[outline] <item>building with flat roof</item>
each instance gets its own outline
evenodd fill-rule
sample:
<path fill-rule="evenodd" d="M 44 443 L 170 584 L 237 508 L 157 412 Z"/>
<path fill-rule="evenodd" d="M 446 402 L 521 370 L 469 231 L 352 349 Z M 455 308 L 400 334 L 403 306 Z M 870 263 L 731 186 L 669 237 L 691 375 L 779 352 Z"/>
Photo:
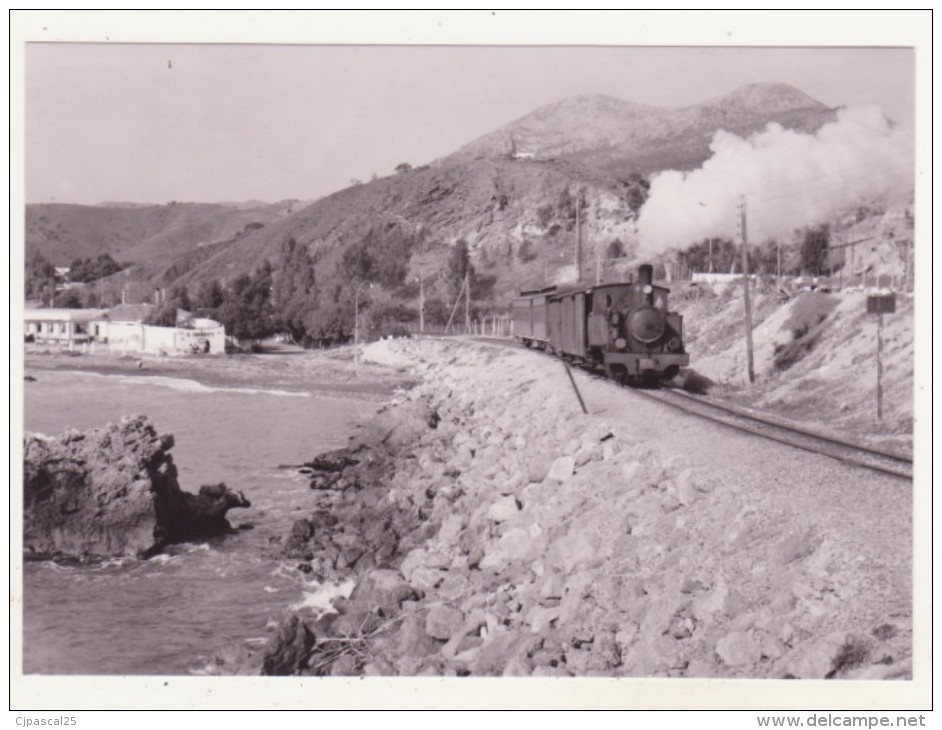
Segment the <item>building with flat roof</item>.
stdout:
<path fill-rule="evenodd" d="M 64 345 L 82 344 L 93 341 L 97 335 L 94 323 L 102 317 L 106 310 L 99 309 L 51 309 L 26 309 L 24 313 L 25 335 L 32 338 L 36 342 Z"/>

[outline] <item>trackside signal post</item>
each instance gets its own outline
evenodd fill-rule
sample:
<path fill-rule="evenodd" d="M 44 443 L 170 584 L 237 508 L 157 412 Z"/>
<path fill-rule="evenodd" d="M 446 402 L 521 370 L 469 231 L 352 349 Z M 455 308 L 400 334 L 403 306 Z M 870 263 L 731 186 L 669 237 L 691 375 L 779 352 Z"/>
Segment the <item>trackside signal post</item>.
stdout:
<path fill-rule="evenodd" d="M 867 314 L 877 314 L 877 335 L 876 339 L 877 371 L 877 419 L 882 423 L 883 417 L 882 399 L 883 401 L 882 380 L 882 336 L 883 314 L 894 314 L 896 309 L 896 297 L 894 293 L 867 296 Z"/>

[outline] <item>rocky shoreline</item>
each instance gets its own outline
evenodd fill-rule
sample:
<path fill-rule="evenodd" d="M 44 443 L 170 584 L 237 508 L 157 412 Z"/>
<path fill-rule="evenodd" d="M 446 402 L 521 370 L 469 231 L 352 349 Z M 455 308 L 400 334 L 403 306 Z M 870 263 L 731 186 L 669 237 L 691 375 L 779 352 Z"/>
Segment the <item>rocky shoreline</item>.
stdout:
<path fill-rule="evenodd" d="M 782 527 L 772 529 L 739 486 L 724 483 L 709 471 L 654 450 L 644 440 L 644 427 L 581 412 L 558 369 L 527 354 L 450 342 L 403 341 L 374 343 L 365 356 L 384 365 L 412 371 L 421 384 L 399 395 L 343 449 L 316 457 L 301 470 L 311 477 L 311 502 L 278 549 L 315 583 L 340 595 L 326 608 L 290 611 L 266 647 L 253 653 L 242 647 L 216 657 L 219 674 L 371 676 L 616 676 L 906 679 L 912 677 L 912 622 L 910 600 L 901 596 L 902 610 L 892 611 L 866 591 L 895 576 L 895 560 L 865 567 L 841 532 L 825 535 L 803 522 L 799 505 L 794 515 L 774 515 Z M 753 568 L 741 569 L 745 552 Z"/>

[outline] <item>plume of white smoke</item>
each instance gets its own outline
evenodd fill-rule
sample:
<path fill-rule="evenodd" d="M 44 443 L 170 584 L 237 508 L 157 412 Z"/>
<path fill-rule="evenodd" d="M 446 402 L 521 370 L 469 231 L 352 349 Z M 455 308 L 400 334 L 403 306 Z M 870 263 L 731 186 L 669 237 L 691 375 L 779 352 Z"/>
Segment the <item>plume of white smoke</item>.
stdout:
<path fill-rule="evenodd" d="M 907 200 L 914 188 L 913 139 L 910 131 L 893 127 L 876 107 L 840 109 L 836 121 L 822 126 L 815 135 L 787 130 L 772 122 L 765 130 L 746 139 L 721 130 L 715 134 L 711 144 L 712 156 L 697 170 L 689 172 L 665 171 L 653 177 L 648 199 L 640 211 L 638 223 L 640 246 L 646 256 L 715 236 L 736 239 L 737 207 L 740 194 L 745 196 L 748 216 L 747 230 L 750 241 L 757 242 L 773 238 L 786 241 L 797 228 L 822 222 L 840 209 L 881 196 L 894 195 Z"/>

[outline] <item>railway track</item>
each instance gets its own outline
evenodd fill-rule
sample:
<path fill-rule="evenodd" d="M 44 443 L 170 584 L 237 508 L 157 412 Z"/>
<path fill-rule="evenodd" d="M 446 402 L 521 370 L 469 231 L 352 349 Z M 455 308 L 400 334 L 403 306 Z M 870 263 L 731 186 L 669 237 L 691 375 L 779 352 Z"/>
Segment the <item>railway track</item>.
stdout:
<path fill-rule="evenodd" d="M 632 391 L 642 396 L 741 432 L 747 433 L 803 450 L 832 458 L 844 463 L 890 475 L 908 481 L 912 481 L 912 457 L 895 452 L 812 431 L 776 418 L 674 389 L 646 390 L 639 389 Z"/>
<path fill-rule="evenodd" d="M 908 481 L 912 481 L 912 456 L 813 431 L 768 415 L 754 412 L 744 408 L 687 393 L 674 388 L 663 388 L 657 390 L 633 389 L 632 392 L 682 411 L 711 421 L 738 431 L 747 433 L 803 450 L 832 458 L 847 464 L 890 475 Z M 514 348 L 516 344 L 504 338 L 479 337 L 475 340 Z"/>

